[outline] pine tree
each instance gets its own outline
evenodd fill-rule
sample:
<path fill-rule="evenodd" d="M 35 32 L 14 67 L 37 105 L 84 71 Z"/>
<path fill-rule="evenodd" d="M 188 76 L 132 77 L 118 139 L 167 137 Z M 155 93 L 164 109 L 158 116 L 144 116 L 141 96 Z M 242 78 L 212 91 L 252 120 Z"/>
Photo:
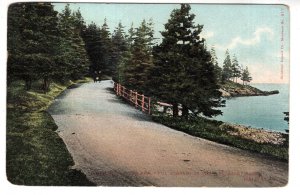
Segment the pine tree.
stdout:
<path fill-rule="evenodd" d="M 237 79 L 241 77 L 241 68 L 235 55 L 234 54 L 232 61 L 232 74 L 233 80 L 234 82 L 234 79 L 237 84 Z"/>
<path fill-rule="evenodd" d="M 225 59 L 223 63 L 222 78 L 222 82 L 224 83 L 226 81 L 230 80 L 230 78 L 232 78 L 233 73 L 231 60 L 230 55 L 228 50 L 227 48 L 225 55 Z"/>
<path fill-rule="evenodd" d="M 8 13 L 7 38 L 8 62 L 7 63 L 7 80 L 9 85 L 13 80 L 20 79 L 27 80 L 25 79 L 29 76 L 30 72 L 26 70 L 28 68 L 26 67 L 22 67 L 20 60 L 21 60 L 21 50 L 22 40 L 21 42 L 22 34 L 22 29 L 24 26 L 25 21 L 24 17 L 25 11 L 25 5 L 22 3 L 14 3 L 16 4 L 11 4 L 8 9 Z"/>
<path fill-rule="evenodd" d="M 117 25 L 119 26 L 114 30 L 112 37 L 112 43 L 111 62 L 111 66 L 113 73 L 113 79 L 119 82 L 121 74 L 118 70 L 117 72 L 117 67 L 120 67 L 124 57 L 126 51 L 128 51 L 128 44 L 126 38 L 126 36 L 124 31 L 124 27 L 121 23 L 121 22 Z"/>
<path fill-rule="evenodd" d="M 122 58 L 120 62 L 117 67 L 117 73 L 116 80 L 120 83 L 125 86 L 126 84 L 126 79 L 128 79 L 128 77 L 126 77 L 126 73 L 128 73 L 128 71 L 127 71 L 131 65 L 130 60 L 131 58 L 132 60 L 132 55 L 131 50 L 132 52 L 132 46 L 134 42 L 135 32 L 133 25 L 133 23 L 132 22 L 131 26 L 128 31 L 128 34 L 125 35 L 125 39 L 127 47 L 127 50 L 123 52 Z"/>
<path fill-rule="evenodd" d="M 151 93 L 161 100 L 173 104 L 173 115 L 175 118 L 178 114 L 178 105 L 182 104 L 182 113 L 183 117 L 187 118 L 190 111 L 197 115 L 201 113 L 206 116 L 212 116 L 221 114 L 221 111 L 214 108 L 224 105 L 223 104 L 219 90 L 218 92 L 219 87 L 217 83 L 214 66 L 210 54 L 206 49 L 205 44 L 205 40 L 200 38 L 203 26 L 194 24 L 195 15 L 190 13 L 190 5 L 186 4 L 182 4 L 180 9 L 176 9 L 171 13 L 171 17 L 165 25 L 165 31 L 161 32 L 163 39 L 161 44 L 154 49 L 155 66 L 150 71 L 151 78 L 150 85 L 152 90 Z"/>
<path fill-rule="evenodd" d="M 101 60 L 100 62 L 100 66 L 102 70 L 103 74 L 110 75 L 114 74 L 113 73 L 113 68 L 111 65 L 111 58 L 112 46 L 110 34 L 108 25 L 107 24 L 106 17 L 100 31 L 100 53 L 98 53 L 99 56 Z"/>
<path fill-rule="evenodd" d="M 98 74 L 104 69 L 101 67 L 101 63 L 102 59 L 100 55 L 102 49 L 101 45 L 102 43 L 100 29 L 95 23 L 90 23 L 87 28 L 82 30 L 82 36 L 84 40 L 86 48 L 87 53 L 91 62 L 90 68 L 89 69 L 91 76 L 95 77 L 99 76 Z"/>
<path fill-rule="evenodd" d="M 59 15 L 59 24 L 61 35 L 61 43 L 60 52 L 61 54 L 57 60 L 57 64 L 59 64 L 62 68 L 60 72 L 59 71 L 59 76 L 64 79 L 69 78 L 74 79 L 78 79 L 85 75 L 87 75 L 88 71 L 88 67 L 90 63 L 87 53 L 85 49 L 85 45 L 83 40 L 81 36 L 82 28 L 84 28 L 84 21 L 79 10 L 73 13 L 70 8 L 68 3 L 63 10 Z"/>
<path fill-rule="evenodd" d="M 215 71 L 216 79 L 217 77 L 218 82 L 221 82 L 222 74 L 222 69 L 218 64 L 218 60 L 214 46 L 213 45 L 210 52 L 211 56 L 211 62 L 213 63 Z"/>
<path fill-rule="evenodd" d="M 57 12 L 55 12 L 51 3 L 23 3 L 19 4 L 13 4 L 11 8 L 14 13 L 14 9 L 20 11 L 21 16 L 16 14 L 11 21 L 9 18 L 9 22 L 17 22 L 19 23 L 17 28 L 15 28 L 17 36 L 15 47 L 12 46 L 13 49 L 8 61 L 8 66 L 12 65 L 13 66 L 8 68 L 10 74 L 12 69 L 15 73 L 11 74 L 26 81 L 26 89 L 30 89 L 32 80 L 39 79 L 43 79 L 43 88 L 46 92 L 49 87 L 51 79 L 54 77 L 56 68 L 55 59 L 57 57 L 59 45 Z M 11 41 L 9 37 L 9 45 Z M 14 8 L 13 6 L 18 6 Z"/>
<path fill-rule="evenodd" d="M 241 75 L 241 80 L 243 81 L 243 85 L 245 85 L 246 83 L 246 86 L 248 82 L 251 82 L 252 78 L 250 75 L 247 65 L 246 67 L 243 71 Z"/>
<path fill-rule="evenodd" d="M 151 66 L 153 66 L 152 48 L 154 40 L 153 35 L 154 33 L 152 23 L 150 20 L 147 24 L 146 20 L 143 20 L 141 24 L 135 31 L 132 38 L 133 42 L 130 47 L 130 54 L 127 54 L 127 56 L 124 69 L 124 73 L 125 85 L 130 88 L 144 93 L 147 93 L 146 83 L 148 79 L 148 71 Z M 131 31 L 129 37 L 131 38 Z"/>

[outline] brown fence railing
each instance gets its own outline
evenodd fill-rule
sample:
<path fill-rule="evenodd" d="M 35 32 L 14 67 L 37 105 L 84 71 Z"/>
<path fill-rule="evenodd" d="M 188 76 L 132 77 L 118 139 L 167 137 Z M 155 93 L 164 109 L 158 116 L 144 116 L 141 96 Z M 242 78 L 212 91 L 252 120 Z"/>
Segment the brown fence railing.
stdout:
<path fill-rule="evenodd" d="M 136 108 L 140 108 L 142 111 L 148 113 L 150 116 L 151 112 L 151 98 L 132 90 L 130 90 L 121 85 L 121 84 L 114 82 L 114 91 L 117 93 L 115 94 L 122 97 L 125 99 L 130 102 L 134 104 Z"/>

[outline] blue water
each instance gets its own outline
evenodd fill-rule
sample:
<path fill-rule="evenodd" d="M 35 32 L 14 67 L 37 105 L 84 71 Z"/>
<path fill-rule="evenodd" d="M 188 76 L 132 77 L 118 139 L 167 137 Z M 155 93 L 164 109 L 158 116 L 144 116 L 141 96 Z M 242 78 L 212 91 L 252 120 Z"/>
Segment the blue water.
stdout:
<path fill-rule="evenodd" d="M 223 111 L 223 115 L 215 117 L 214 119 L 232 123 L 244 125 L 259 128 L 281 132 L 285 132 L 286 129 L 288 129 L 288 125 L 286 121 L 284 121 L 284 116 L 283 112 L 289 111 L 289 84 L 252 84 L 252 86 L 265 91 L 279 90 L 279 94 L 267 96 L 238 97 L 234 98 L 226 99 L 226 107 L 220 109 Z"/>

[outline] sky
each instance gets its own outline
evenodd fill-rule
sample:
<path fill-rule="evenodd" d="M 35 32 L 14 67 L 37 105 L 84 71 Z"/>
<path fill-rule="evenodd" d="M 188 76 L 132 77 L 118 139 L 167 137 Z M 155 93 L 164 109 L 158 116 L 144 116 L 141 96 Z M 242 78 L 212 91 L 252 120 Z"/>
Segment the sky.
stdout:
<path fill-rule="evenodd" d="M 236 56 L 240 64 L 244 67 L 248 67 L 253 79 L 252 83 L 289 83 L 289 77 L 289 8 L 282 5 L 238 5 L 220 4 L 216 5 L 208 4 L 191 4 L 191 13 L 196 15 L 194 22 L 197 24 L 204 25 L 203 31 L 199 36 L 206 39 L 206 43 L 209 50 L 214 46 L 218 59 L 219 65 L 222 66 L 225 56 L 226 49 L 228 49 L 231 57 Z M 128 29 L 133 22 L 134 27 L 138 27 L 143 19 L 149 20 L 151 17 L 154 22 L 155 38 L 161 38 L 160 31 L 164 31 L 164 25 L 170 17 L 171 11 L 176 8 L 180 8 L 180 4 L 125 4 L 69 3 L 72 10 L 80 9 L 83 17 L 87 24 L 93 22 L 101 26 L 106 18 L 111 31 L 121 22 Z M 54 8 L 58 11 L 64 10 L 65 3 L 54 3 Z"/>

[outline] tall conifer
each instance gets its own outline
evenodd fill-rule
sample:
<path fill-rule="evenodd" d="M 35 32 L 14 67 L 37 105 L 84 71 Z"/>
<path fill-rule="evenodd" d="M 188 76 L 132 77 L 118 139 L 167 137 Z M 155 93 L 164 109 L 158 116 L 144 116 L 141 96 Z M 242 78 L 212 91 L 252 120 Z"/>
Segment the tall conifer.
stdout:
<path fill-rule="evenodd" d="M 221 111 L 214 108 L 224 105 L 223 104 L 219 90 L 218 92 L 219 87 L 217 83 L 214 66 L 211 60 L 211 55 L 206 49 L 204 39 L 200 37 L 203 27 L 202 25 L 195 25 L 193 21 L 196 15 L 190 13 L 191 6 L 187 4 L 182 4 L 180 9 L 172 10 L 171 17 L 165 25 L 165 31 L 161 32 L 163 39 L 161 44 L 154 49 L 155 65 L 151 70 L 151 81 L 149 84 L 153 94 L 154 95 L 163 101 L 173 104 L 173 115 L 175 118 L 178 114 L 178 104 L 182 104 L 182 115 L 187 119 L 190 111 L 196 114 L 202 114 L 206 116 L 211 116 L 221 114 Z"/>

